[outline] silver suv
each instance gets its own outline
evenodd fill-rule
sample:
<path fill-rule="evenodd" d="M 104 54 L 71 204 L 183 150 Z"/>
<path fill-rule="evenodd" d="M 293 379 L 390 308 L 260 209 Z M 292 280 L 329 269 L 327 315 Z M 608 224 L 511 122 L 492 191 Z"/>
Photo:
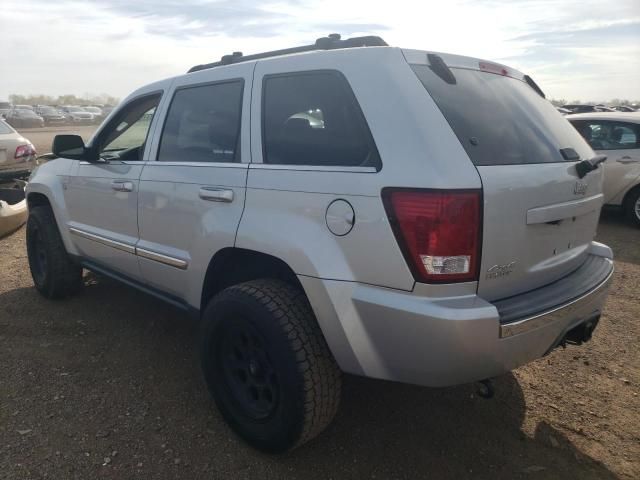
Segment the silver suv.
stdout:
<path fill-rule="evenodd" d="M 560 344 L 588 341 L 602 311 L 613 270 L 611 249 L 593 241 L 603 200 L 600 160 L 530 78 L 509 67 L 472 58 L 388 47 L 378 36 L 342 40 L 334 34 L 308 46 L 251 56 L 233 55 L 137 90 L 112 112 L 86 146 L 78 136 L 57 136 L 52 149 L 59 158 L 38 168 L 27 189 L 30 212 L 27 233 L 28 256 L 35 286 L 47 298 L 65 297 L 80 289 L 83 268 L 124 281 L 202 319 L 201 354 L 204 376 L 223 416 L 240 436 L 262 451 L 283 452 L 310 440 L 325 428 L 338 409 L 342 372 L 428 386 L 445 386 L 492 378 L 542 356 Z"/>

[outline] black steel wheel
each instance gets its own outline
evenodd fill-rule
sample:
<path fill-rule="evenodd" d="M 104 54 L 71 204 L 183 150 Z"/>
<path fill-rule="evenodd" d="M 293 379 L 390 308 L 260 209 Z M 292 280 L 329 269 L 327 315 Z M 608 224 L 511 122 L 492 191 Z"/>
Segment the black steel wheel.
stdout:
<path fill-rule="evenodd" d="M 215 351 L 217 355 L 216 362 L 220 369 L 226 386 L 235 400 L 240 404 L 243 411 L 251 418 L 257 420 L 263 420 L 275 413 L 280 395 L 277 375 L 269 355 L 263 335 L 245 318 L 241 317 L 232 322 L 228 329 L 224 329 L 216 340 L 217 344 Z"/>
<path fill-rule="evenodd" d="M 255 448 L 271 453 L 281 453 L 297 447 L 317 436 L 331 421 L 338 408 L 341 389 L 341 373 L 330 352 L 304 293 L 290 285 L 276 280 L 256 280 L 227 288 L 214 297 L 204 311 L 201 351 L 201 361 L 206 382 L 222 415 L 235 432 Z"/>
<path fill-rule="evenodd" d="M 76 292 L 82 287 L 82 269 L 78 264 L 74 263 L 67 253 L 59 233 L 52 210 L 49 206 L 38 206 L 30 210 L 27 223 L 26 240 L 28 261 L 35 287 L 44 296 L 51 299 L 63 298 Z"/>

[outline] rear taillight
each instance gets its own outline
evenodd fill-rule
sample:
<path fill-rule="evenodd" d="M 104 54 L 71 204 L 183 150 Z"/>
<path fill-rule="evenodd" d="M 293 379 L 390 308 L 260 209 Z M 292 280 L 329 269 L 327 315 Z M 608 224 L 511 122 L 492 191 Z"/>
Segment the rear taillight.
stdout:
<path fill-rule="evenodd" d="M 386 211 L 394 231 L 396 238 L 413 273 L 416 281 L 428 283 L 451 283 L 477 280 L 480 261 L 481 239 L 481 192 L 477 190 L 418 190 L 385 188 L 382 193 Z"/>
<path fill-rule="evenodd" d="M 34 155 L 36 155 L 36 151 L 32 144 L 27 144 L 25 145 L 21 145 L 17 147 L 15 153 L 14 158 L 19 158 L 28 157 Z"/>

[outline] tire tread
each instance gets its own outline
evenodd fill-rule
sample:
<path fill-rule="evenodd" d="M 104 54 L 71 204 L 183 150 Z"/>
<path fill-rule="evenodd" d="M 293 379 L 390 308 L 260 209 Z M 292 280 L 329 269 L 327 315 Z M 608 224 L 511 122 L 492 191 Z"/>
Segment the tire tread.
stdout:
<path fill-rule="evenodd" d="M 338 409 L 341 395 L 341 378 L 342 374 L 331 353 L 304 292 L 282 281 L 269 279 L 261 279 L 229 287 L 218 296 L 250 296 L 259 302 L 277 321 L 279 326 L 286 335 L 290 346 L 296 358 L 297 368 L 303 379 L 304 407 L 304 418 L 301 431 L 296 442 L 289 449 L 293 449 L 311 440 L 324 430 L 334 417 Z"/>

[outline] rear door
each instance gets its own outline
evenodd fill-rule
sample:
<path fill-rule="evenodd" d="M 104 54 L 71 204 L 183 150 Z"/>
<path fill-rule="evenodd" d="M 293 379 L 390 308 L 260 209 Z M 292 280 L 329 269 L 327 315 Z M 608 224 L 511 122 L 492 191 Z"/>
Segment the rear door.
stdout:
<path fill-rule="evenodd" d="M 579 267 L 586 258 L 586 252 L 596 232 L 602 200 L 602 170 L 595 171 L 580 179 L 576 173 L 574 156 L 586 160 L 595 154 L 571 125 L 516 72 L 500 65 L 445 57 L 445 64 L 449 65 L 452 78 L 439 65 L 413 64 L 413 69 L 444 115 L 479 172 L 483 184 L 484 211 L 482 255 L 478 293 L 488 300 L 504 298 L 539 287 L 560 278 Z"/>
<path fill-rule="evenodd" d="M 605 155 L 607 159 L 604 164 L 604 181 L 603 190 L 606 204 L 621 204 L 625 193 L 640 180 L 640 125 L 635 123 L 619 121 L 593 119 L 591 120 L 571 120 L 573 124 L 597 153 Z"/>
<path fill-rule="evenodd" d="M 176 78 L 168 107 L 162 114 L 164 119 L 154 138 L 152 158 L 145 166 L 140 179 L 139 222 L 140 237 L 137 248 L 141 271 L 146 283 L 199 308 L 202 283 L 211 258 L 220 250 L 234 245 L 236 232 L 244 206 L 247 171 L 250 158 L 249 139 L 249 102 L 253 64 L 247 63 L 224 69 L 212 69 Z"/>

